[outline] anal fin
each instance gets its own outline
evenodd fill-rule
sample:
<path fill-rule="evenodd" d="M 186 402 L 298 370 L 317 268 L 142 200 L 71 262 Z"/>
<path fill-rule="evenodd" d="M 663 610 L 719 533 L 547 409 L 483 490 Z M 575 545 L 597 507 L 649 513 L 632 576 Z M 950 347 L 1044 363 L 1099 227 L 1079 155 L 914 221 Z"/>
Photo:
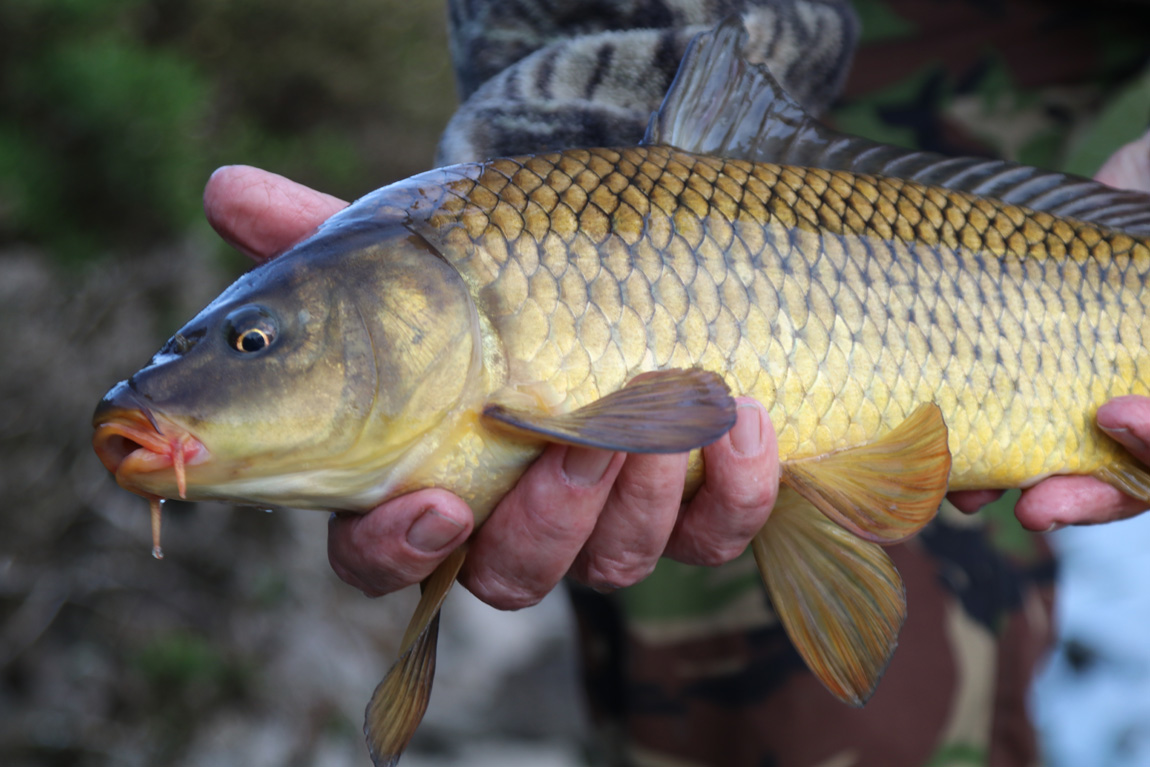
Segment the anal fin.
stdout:
<path fill-rule="evenodd" d="M 876 544 L 862 540 L 825 517 L 816 507 L 788 488 L 782 488 L 767 524 L 751 541 L 754 555 L 775 609 L 797 651 L 817 678 L 838 698 L 851 705 L 862 706 L 873 693 L 897 646 L 897 637 L 906 616 L 905 590 L 898 572 L 884 550 Z"/>
<path fill-rule="evenodd" d="M 699 369 L 670 369 L 641 374 L 616 391 L 569 413 L 549 414 L 510 408 L 500 404 L 490 404 L 483 410 L 483 418 L 489 425 L 535 439 L 627 452 L 652 453 L 680 453 L 704 446 L 718 439 L 733 426 L 736 418 L 736 405 L 723 379 L 715 373 Z"/>
<path fill-rule="evenodd" d="M 435 671 L 440 609 L 458 574 L 466 557 L 466 546 L 460 546 L 423 582 L 421 598 L 405 632 L 400 657 L 377 687 L 366 708 L 364 730 L 370 755 L 375 767 L 394 767 L 413 736 L 428 706 Z"/>
<path fill-rule="evenodd" d="M 938 406 L 931 403 L 919 407 L 894 429 L 874 442 L 825 454 L 784 462 L 781 479 L 835 522 L 864 539 L 883 544 L 895 543 L 914 535 L 934 517 L 946 493 L 951 460 L 947 442 L 947 429 Z"/>

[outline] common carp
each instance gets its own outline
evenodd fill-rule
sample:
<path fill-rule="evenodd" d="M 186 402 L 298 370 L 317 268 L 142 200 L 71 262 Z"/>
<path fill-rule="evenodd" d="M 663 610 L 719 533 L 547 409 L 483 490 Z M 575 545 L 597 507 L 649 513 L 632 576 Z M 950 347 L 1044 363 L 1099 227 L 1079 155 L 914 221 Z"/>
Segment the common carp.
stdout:
<path fill-rule="evenodd" d="M 385 187 L 355 202 L 285 254 L 247 273 L 171 338 L 143 369 L 108 392 L 94 414 L 96 452 L 121 485 L 150 499 L 181 497 L 361 513 L 414 488 L 443 487 L 461 495 L 481 522 L 549 441 L 628 452 L 692 452 L 685 497 L 702 482 L 700 447 L 720 437 L 735 421 L 732 391 L 761 399 L 777 428 L 785 491 L 752 547 L 776 610 L 800 654 L 832 693 L 854 705 L 869 698 L 892 654 L 906 608 L 902 582 L 881 546 L 911 537 L 934 516 L 948 489 L 1019 487 L 1053 474 L 1091 474 L 1150 504 L 1150 474 L 1093 424 L 1094 412 L 1113 395 L 1149 394 L 1150 197 L 1007 163 L 908 152 L 833 133 L 804 114 L 762 67 L 743 60 L 744 28 L 736 18 L 695 41 L 640 146 L 575 150 L 447 167 Z M 431 688 L 440 607 L 467 554 L 462 546 L 427 580 L 400 659 L 374 693 L 364 727 L 375 764 L 395 764 L 423 714 Z"/>

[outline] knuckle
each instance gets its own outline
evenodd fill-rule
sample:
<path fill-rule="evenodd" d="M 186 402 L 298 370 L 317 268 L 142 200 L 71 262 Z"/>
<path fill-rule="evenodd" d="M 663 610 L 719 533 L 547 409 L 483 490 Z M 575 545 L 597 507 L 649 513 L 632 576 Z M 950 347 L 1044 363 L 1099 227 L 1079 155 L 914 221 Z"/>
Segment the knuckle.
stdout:
<path fill-rule="evenodd" d="M 510 582 L 495 573 L 471 574 L 464 584 L 475 596 L 485 603 L 497 609 L 505 611 L 514 611 L 538 604 L 550 589 L 540 589 L 524 584 Z"/>
<path fill-rule="evenodd" d="M 387 595 L 419 581 L 419 579 L 408 580 L 402 577 L 396 578 L 390 574 L 346 565 L 341 559 L 329 557 L 330 565 L 337 576 L 345 583 L 361 591 L 366 596 L 373 598 Z"/>
<path fill-rule="evenodd" d="M 328 556 L 330 566 L 338 577 L 347 584 L 362 591 L 369 597 L 383 596 L 419 582 L 430 573 L 435 563 L 417 562 L 403 562 L 379 550 L 366 551 L 355 548 L 346 548 L 333 539 L 329 539 Z"/>
<path fill-rule="evenodd" d="M 358 588 L 363 589 L 363 583 L 354 572 L 344 565 L 343 561 L 329 551 L 329 563 L 332 569 L 340 580 L 349 585 Z"/>
<path fill-rule="evenodd" d="M 769 482 L 760 482 L 756 487 L 747 488 L 747 492 L 713 492 L 707 485 L 688 507 L 684 525 L 698 541 L 713 550 L 727 551 L 736 548 L 741 551 L 755 534 L 765 525 L 777 498 L 777 486 Z"/>
<path fill-rule="evenodd" d="M 757 515 L 737 521 L 729 518 L 716 520 L 714 516 L 706 512 L 716 507 L 708 505 L 703 508 L 691 508 L 676 531 L 672 541 L 671 554 L 673 558 L 686 564 L 714 567 L 734 560 L 744 552 L 753 537 L 762 527 L 765 522 L 765 515 L 761 518 Z"/>
<path fill-rule="evenodd" d="M 724 544 L 726 548 L 738 548 L 740 552 L 759 531 L 763 529 L 769 517 L 773 505 L 760 505 L 752 507 L 748 507 L 745 514 L 733 516 L 727 526 L 722 529 L 724 536 Z"/>
<path fill-rule="evenodd" d="M 695 538 L 677 548 L 675 559 L 689 565 L 709 567 L 716 567 L 727 563 L 739 557 L 746 548 L 746 543 L 737 544 L 729 542 L 712 541 Z"/>
<path fill-rule="evenodd" d="M 759 524 L 765 521 L 766 514 L 773 506 L 777 498 L 778 486 L 771 478 L 753 473 L 747 473 L 721 483 L 713 502 L 727 515 L 757 519 L 761 517 Z"/>
<path fill-rule="evenodd" d="M 532 537 L 536 545 L 546 545 L 576 540 L 583 541 L 589 536 L 597 518 L 596 514 L 565 513 L 555 508 L 554 504 L 543 502 L 526 504 L 523 510 L 523 531 Z"/>
<path fill-rule="evenodd" d="M 661 455 L 650 454 L 627 455 L 627 460 L 607 499 L 606 508 L 618 517 L 633 520 L 658 519 L 677 512 L 681 501 L 688 459 L 687 454 Z"/>
<path fill-rule="evenodd" d="M 641 478 L 632 476 L 629 481 L 617 483 L 613 494 L 615 502 L 627 508 L 636 509 L 644 509 L 656 504 L 666 503 L 668 496 L 673 495 L 676 501 L 682 490 L 673 483 L 672 478 L 665 476 L 661 473 L 652 472 L 651 476 Z"/>
<path fill-rule="evenodd" d="M 625 551 L 620 553 L 610 554 L 597 553 L 581 555 L 576 563 L 575 574 L 577 579 L 598 590 L 613 590 L 630 586 L 644 579 L 653 572 L 656 560 L 641 554 Z"/>
<path fill-rule="evenodd" d="M 530 593 L 524 591 L 510 594 L 493 595 L 490 599 L 484 599 L 490 606 L 503 611 L 514 611 L 537 605 L 542 599 L 542 595 Z"/>
<path fill-rule="evenodd" d="M 709 567 L 716 567 L 727 563 L 739 557 L 746 548 L 746 543 L 735 544 L 728 542 L 710 542 L 699 547 L 696 552 L 697 560 L 696 564 Z"/>

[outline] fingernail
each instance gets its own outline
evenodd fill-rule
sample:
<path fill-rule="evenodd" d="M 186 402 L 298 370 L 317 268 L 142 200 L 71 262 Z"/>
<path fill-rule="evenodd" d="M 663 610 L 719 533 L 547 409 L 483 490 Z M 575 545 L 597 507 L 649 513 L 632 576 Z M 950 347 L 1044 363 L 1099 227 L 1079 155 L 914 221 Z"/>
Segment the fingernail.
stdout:
<path fill-rule="evenodd" d="M 614 455 L 611 451 L 574 447 L 569 447 L 563 462 L 563 471 L 574 484 L 589 486 L 596 484 L 603 478 Z"/>
<path fill-rule="evenodd" d="M 745 403 L 738 406 L 736 424 L 729 430 L 731 444 L 736 453 L 745 456 L 757 455 L 761 448 L 762 435 L 759 410 L 755 404 Z"/>
<path fill-rule="evenodd" d="M 1055 532 L 1062 529 L 1067 526 L 1063 523 L 1054 522 L 1043 533 L 1050 533 Z"/>
<path fill-rule="evenodd" d="M 426 509 L 409 528 L 407 535 L 407 542 L 414 548 L 425 552 L 432 553 L 441 549 L 453 540 L 459 533 L 463 526 L 457 522 L 443 515 L 434 509 Z"/>
<path fill-rule="evenodd" d="M 1128 428 L 1124 427 L 1110 428 L 1100 425 L 1100 429 L 1105 433 L 1128 448 L 1135 451 L 1146 451 L 1148 448 L 1147 444 L 1141 439 L 1133 434 Z"/>
<path fill-rule="evenodd" d="M 210 175 L 209 179 L 223 172 L 228 171 L 236 166 L 233 164 L 229 164 L 227 165 L 219 166 Z"/>

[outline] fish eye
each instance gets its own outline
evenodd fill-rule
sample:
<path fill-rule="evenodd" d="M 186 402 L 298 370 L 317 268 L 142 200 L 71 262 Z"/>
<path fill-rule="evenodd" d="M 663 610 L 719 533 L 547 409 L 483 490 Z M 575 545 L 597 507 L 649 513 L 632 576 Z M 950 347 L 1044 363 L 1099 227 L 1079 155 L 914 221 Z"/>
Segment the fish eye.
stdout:
<path fill-rule="evenodd" d="M 274 318 L 267 309 L 257 306 L 247 306 L 234 311 L 225 318 L 224 326 L 228 345 L 231 349 L 243 354 L 257 353 L 271 346 L 277 335 L 277 325 Z"/>

